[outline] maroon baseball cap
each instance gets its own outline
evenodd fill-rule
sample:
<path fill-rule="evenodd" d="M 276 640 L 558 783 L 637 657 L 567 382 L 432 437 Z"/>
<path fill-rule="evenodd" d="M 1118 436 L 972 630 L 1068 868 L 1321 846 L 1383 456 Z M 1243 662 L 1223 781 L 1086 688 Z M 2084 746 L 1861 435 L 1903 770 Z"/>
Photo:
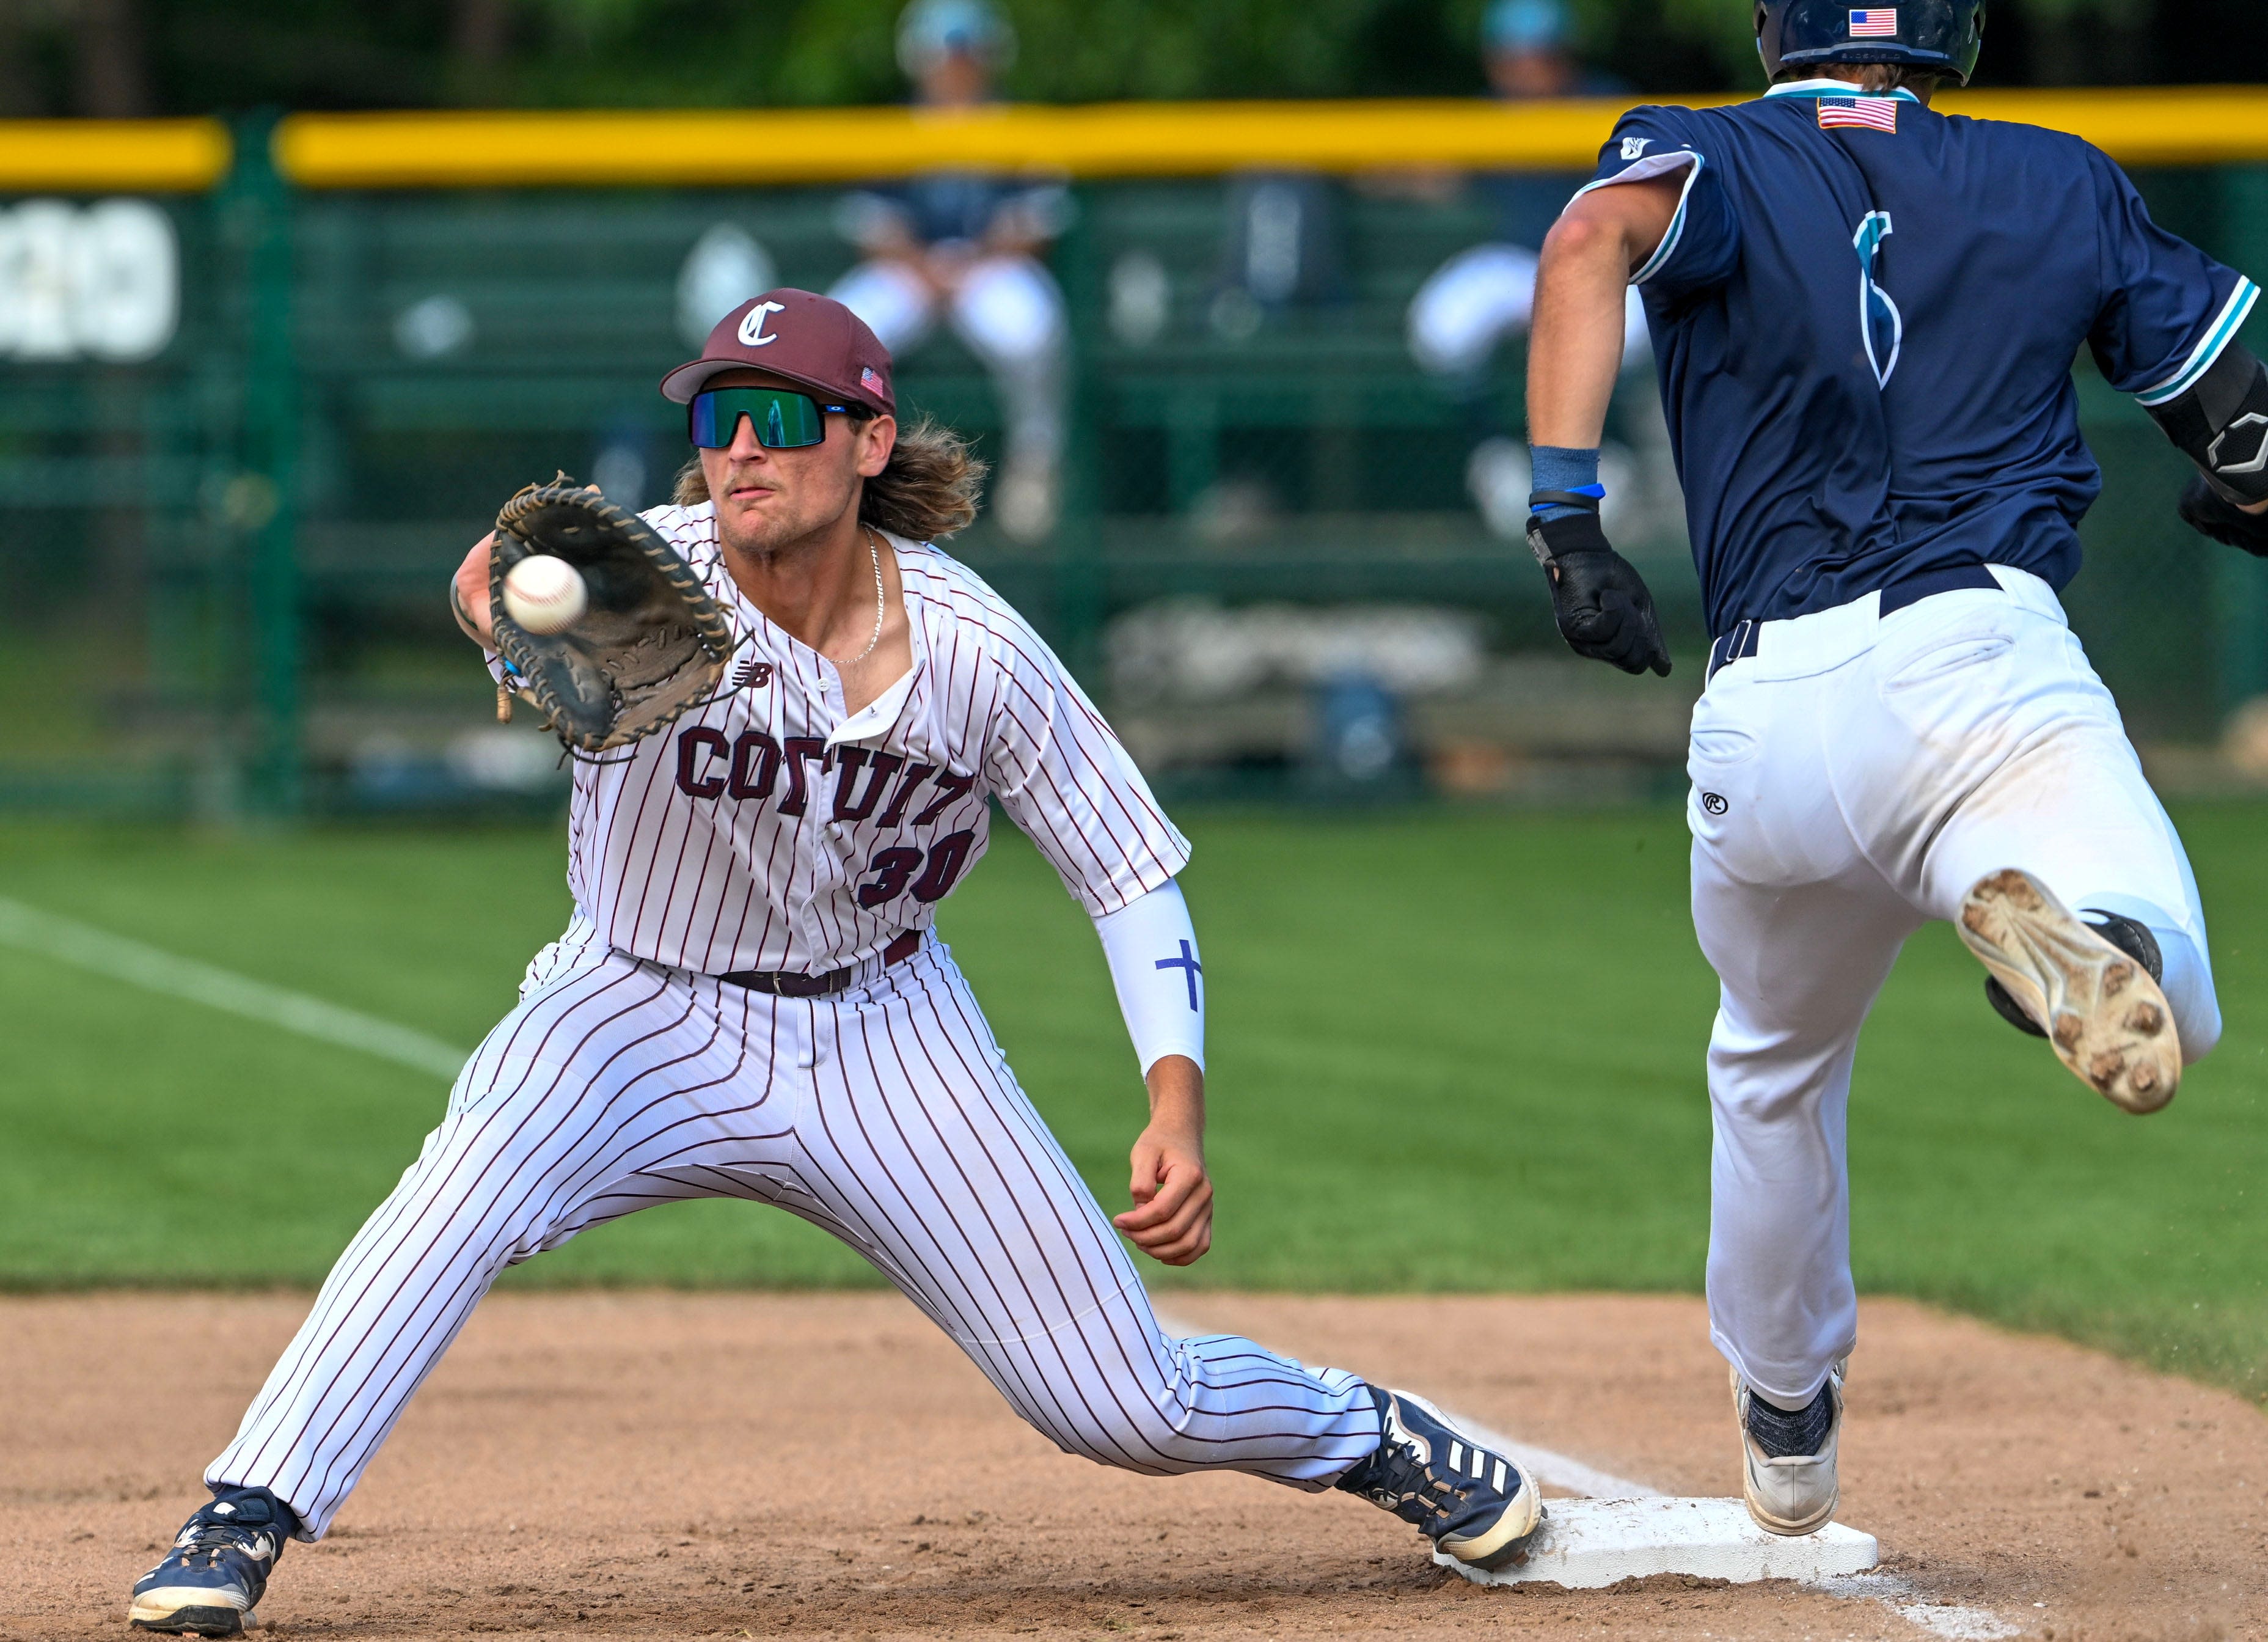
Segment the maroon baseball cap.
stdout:
<path fill-rule="evenodd" d="M 749 299 L 725 316 L 711 332 L 700 358 L 677 367 L 661 379 L 660 393 L 674 402 L 687 403 L 718 373 L 737 368 L 758 368 L 799 383 L 829 401 L 858 404 L 880 414 L 895 415 L 891 357 L 865 323 L 844 305 L 821 295 L 794 288 L 777 288 Z"/>

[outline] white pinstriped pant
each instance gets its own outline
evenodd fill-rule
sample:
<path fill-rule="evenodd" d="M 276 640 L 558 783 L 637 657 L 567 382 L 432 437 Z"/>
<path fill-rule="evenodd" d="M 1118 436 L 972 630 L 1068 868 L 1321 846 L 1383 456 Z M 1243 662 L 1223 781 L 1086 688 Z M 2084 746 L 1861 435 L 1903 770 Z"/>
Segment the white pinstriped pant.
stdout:
<path fill-rule="evenodd" d="M 1232 1469 L 1319 1491 L 1377 1446 L 1378 1417 L 1362 1382 L 1339 1370 L 1310 1370 L 1235 1336 L 1167 1339 L 1117 1235 L 1012 1077 L 961 976 L 939 942 L 828 998 L 781 999 L 607 951 L 580 923 L 532 964 L 519 1005 L 494 1029 L 459 1077 L 446 1116 L 400 1183 L 348 1246 L 208 1482 L 270 1489 L 301 1517 L 305 1538 L 320 1538 L 409 1399 L 500 1271 L 601 1222 L 660 1202 L 725 1195 L 774 1204 L 821 1226 L 863 1254 L 960 1344 L 1026 1420 L 1069 1452 L 1147 1474 Z"/>

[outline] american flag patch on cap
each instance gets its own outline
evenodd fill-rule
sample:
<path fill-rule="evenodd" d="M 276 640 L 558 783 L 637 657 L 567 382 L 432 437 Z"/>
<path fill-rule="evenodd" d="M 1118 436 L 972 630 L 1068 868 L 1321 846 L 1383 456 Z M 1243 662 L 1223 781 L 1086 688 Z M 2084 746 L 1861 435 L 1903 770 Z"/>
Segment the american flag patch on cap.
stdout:
<path fill-rule="evenodd" d="M 1852 39 L 1880 38 L 1896 38 L 1898 33 L 1897 9 L 1851 10 L 1849 16 L 1849 34 Z"/>
<path fill-rule="evenodd" d="M 1817 107 L 1818 125 L 1824 129 L 1856 128 L 1876 130 L 1894 134 L 1897 131 L 1898 99 L 1891 97 L 1858 97 L 1848 99 L 1820 99 Z"/>

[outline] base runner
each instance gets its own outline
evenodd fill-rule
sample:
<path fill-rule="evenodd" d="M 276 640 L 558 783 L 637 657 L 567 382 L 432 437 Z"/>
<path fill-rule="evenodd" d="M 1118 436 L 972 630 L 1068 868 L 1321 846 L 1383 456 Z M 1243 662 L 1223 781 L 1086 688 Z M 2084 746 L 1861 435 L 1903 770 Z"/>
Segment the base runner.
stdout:
<path fill-rule="evenodd" d="M 737 308 L 662 391 L 688 408 L 696 455 L 674 504 L 648 514 L 739 630 L 723 693 L 623 751 L 577 762 L 570 830 L 573 922 L 529 967 L 519 1002 L 468 1063 L 419 1158 L 350 1244 L 207 1481 L 213 1496 L 131 1596 L 130 1622 L 147 1630 L 226 1636 L 246 1624 L 286 1539 L 320 1540 L 408 1402 L 499 1272 L 598 1224 L 660 1202 L 722 1195 L 777 1206 L 823 1227 L 865 1256 L 959 1344 L 1022 1417 L 1069 1453 L 1149 1475 L 1226 1469 L 1372 1498 L 1460 1557 L 1486 1566 L 1515 1556 L 1541 1514 L 1533 1479 L 1416 1397 L 1285 1359 L 1240 1337 L 1167 1338 L 1118 1237 L 1012 1076 L 961 972 L 930 930 L 936 909 L 984 851 L 993 800 L 1033 838 L 1095 921 L 1150 1093 L 1152 1118 L 1131 1148 L 1133 1208 L 1115 1224 L 1154 1259 L 1187 1265 L 1210 1247 L 1212 1196 L 1202 1154 L 1204 968 L 1176 875 L 1190 854 L 1105 723 L 1034 631 L 978 578 L 925 540 L 968 524 L 980 468 L 949 432 L 897 427 L 887 353 L 846 307 L 784 289 Z M 488 643 L 490 538 L 468 556 L 456 588 L 462 620 Z"/>
<path fill-rule="evenodd" d="M 1965 83 L 1978 52 L 1980 0 L 1918 0 L 1855 11 L 1842 0 L 1764 0 L 1755 10 L 1769 94 L 1721 111 L 1646 107 L 1626 114 L 1544 247 L 1530 362 L 1534 548 L 1573 647 L 1635 671 L 1669 668 L 1644 585 L 1601 532 L 1595 452 L 1619 357 L 1625 286 L 1645 296 L 1714 646 L 1690 744 L 1693 917 L 1722 990 L 1706 1066 L 1715 1126 L 1707 1295 L 1714 1341 L 1732 1364 L 1749 1510 L 1767 1530 L 1810 1532 L 1836 1507 L 1843 1365 L 1858 1338 L 1849 1248 L 1845 1109 L 1860 1027 L 1905 939 L 1929 919 L 1951 920 L 1985 968 L 1992 1006 L 2124 1110 L 2155 1111 L 2220 1033 L 2199 896 L 2182 847 L 2057 599 L 2080 561 L 2077 526 L 2102 483 L 2078 425 L 2073 360 L 2084 346 L 2110 386 L 2134 395 L 2198 466 L 2179 511 L 2207 535 L 2268 553 L 2268 372 L 2233 338 L 2257 296 L 2251 282 L 2154 225 L 2128 179 L 2102 154 L 2068 135 L 1933 111 L 1938 82 Z"/>

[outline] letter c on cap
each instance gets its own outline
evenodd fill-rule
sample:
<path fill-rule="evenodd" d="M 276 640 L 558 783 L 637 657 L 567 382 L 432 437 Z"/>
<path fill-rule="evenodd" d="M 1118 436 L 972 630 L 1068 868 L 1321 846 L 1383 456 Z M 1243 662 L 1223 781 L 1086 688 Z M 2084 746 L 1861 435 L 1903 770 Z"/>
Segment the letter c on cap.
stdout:
<path fill-rule="evenodd" d="M 779 339 L 777 334 L 765 334 L 763 328 L 769 313 L 784 312 L 784 304 L 766 300 L 752 308 L 740 322 L 737 333 L 738 338 L 744 345 L 761 348 Z"/>

